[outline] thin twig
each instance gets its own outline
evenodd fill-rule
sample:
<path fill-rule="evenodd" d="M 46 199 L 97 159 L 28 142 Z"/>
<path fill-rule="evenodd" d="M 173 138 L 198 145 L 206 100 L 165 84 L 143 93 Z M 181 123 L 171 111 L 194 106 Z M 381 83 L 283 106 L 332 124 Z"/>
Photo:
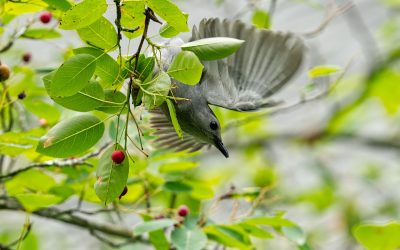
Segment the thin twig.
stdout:
<path fill-rule="evenodd" d="M 129 139 L 136 149 L 138 149 L 141 153 L 147 157 L 149 156 L 145 151 L 138 146 L 136 144 L 130 136 L 128 134 L 128 139 Z"/>
<path fill-rule="evenodd" d="M 52 160 L 41 163 L 36 163 L 29 165 L 25 167 L 12 172 L 5 175 L 1 175 L 0 177 L 0 181 L 4 179 L 8 179 L 13 177 L 21 173 L 29 170 L 35 168 L 61 167 L 67 167 L 80 165 L 84 165 L 92 167 L 93 166 L 92 164 L 87 162 L 88 159 L 91 158 L 95 157 L 102 153 L 109 145 L 110 144 L 105 144 L 96 152 L 91 153 L 82 157 L 78 158 L 59 160 Z"/>
<path fill-rule="evenodd" d="M 4 245 L 0 244 L 0 250 L 11 250 L 13 246 L 19 244 L 25 240 L 31 231 L 32 226 L 32 222 L 31 224 L 29 221 L 23 225 L 23 229 L 22 233 L 20 237 L 14 241 L 6 245 Z"/>
<path fill-rule="evenodd" d="M 354 7 L 353 3 L 349 2 L 339 7 L 336 7 L 333 3 L 328 6 L 327 9 L 327 13 L 324 18 L 323 20 L 317 28 L 313 30 L 302 34 L 304 37 L 311 38 L 316 36 L 326 29 L 325 28 L 330 24 L 330 23 L 334 18 L 344 13 Z"/>
<path fill-rule="evenodd" d="M 148 28 L 151 18 L 149 13 L 153 13 L 151 9 L 147 8 L 145 12 L 146 17 L 145 18 L 145 24 L 144 29 L 139 45 L 135 54 L 128 60 L 129 66 L 130 69 L 131 67 L 131 63 L 134 57 L 135 59 L 133 71 L 133 72 L 130 76 L 127 93 L 127 102 L 128 110 L 126 118 L 125 139 L 125 150 L 127 146 L 128 130 L 129 115 L 131 114 L 130 101 L 133 85 L 134 80 L 133 79 L 138 66 L 139 56 L 143 46 L 145 40 L 147 36 Z"/>

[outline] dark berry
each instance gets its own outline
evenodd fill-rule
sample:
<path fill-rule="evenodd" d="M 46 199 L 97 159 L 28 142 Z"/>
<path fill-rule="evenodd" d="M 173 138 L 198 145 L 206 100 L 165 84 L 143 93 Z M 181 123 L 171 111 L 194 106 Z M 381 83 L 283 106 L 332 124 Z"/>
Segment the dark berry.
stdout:
<path fill-rule="evenodd" d="M 24 54 L 22 58 L 23 62 L 28 63 L 30 62 L 32 55 L 28 52 Z"/>
<path fill-rule="evenodd" d="M 51 21 L 52 17 L 52 13 L 47 11 L 45 11 L 41 13 L 40 16 L 40 21 L 45 24 L 49 23 Z"/>
<path fill-rule="evenodd" d="M 127 186 L 125 186 L 122 192 L 119 197 L 120 200 L 124 195 L 126 195 L 128 191 L 128 190 Z"/>
<path fill-rule="evenodd" d="M 11 72 L 9 67 L 5 64 L 0 64 L 0 81 L 4 81 L 8 79 L 10 76 Z"/>
<path fill-rule="evenodd" d="M 113 152 L 111 157 L 114 163 L 119 164 L 123 162 L 125 158 L 125 156 L 124 152 L 120 150 L 117 150 Z"/>
<path fill-rule="evenodd" d="M 189 213 L 189 208 L 185 205 L 181 205 L 180 207 L 179 205 L 177 212 L 178 210 L 178 215 L 182 217 L 186 217 Z"/>
<path fill-rule="evenodd" d="M 18 94 L 18 99 L 23 100 L 26 96 L 25 92 L 23 90 L 22 92 Z"/>

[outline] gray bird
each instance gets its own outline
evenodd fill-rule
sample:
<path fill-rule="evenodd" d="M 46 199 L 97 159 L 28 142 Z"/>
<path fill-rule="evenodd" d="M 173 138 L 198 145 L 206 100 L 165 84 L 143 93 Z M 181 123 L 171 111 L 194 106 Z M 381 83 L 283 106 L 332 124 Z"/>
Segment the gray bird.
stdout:
<path fill-rule="evenodd" d="M 238 20 L 234 21 L 214 19 L 203 19 L 200 24 L 198 29 L 194 26 L 191 41 L 213 37 L 230 37 L 246 41 L 236 53 L 222 60 L 210 61 L 203 61 L 204 68 L 200 83 L 194 86 L 188 86 L 173 79 L 173 87 L 170 94 L 176 97 L 181 97 L 189 100 L 175 101 L 176 116 L 183 131 L 183 139 L 179 138 L 170 120 L 169 112 L 166 103 L 158 110 L 152 111 L 151 126 L 157 130 L 154 134 L 158 136 L 155 142 L 161 147 L 174 149 L 178 151 L 185 150 L 196 151 L 207 145 L 213 145 L 220 150 L 225 157 L 229 157 L 228 151 L 222 141 L 219 121 L 209 106 L 209 104 L 237 111 L 254 111 L 261 108 L 273 106 L 277 104 L 269 98 L 284 86 L 297 71 L 302 61 L 304 48 L 302 40 L 292 33 L 286 33 L 250 27 Z M 174 56 L 180 52 L 179 46 L 184 43 L 180 38 L 174 38 L 167 43 L 171 46 L 162 50 L 162 60 L 167 66 L 171 62 Z"/>

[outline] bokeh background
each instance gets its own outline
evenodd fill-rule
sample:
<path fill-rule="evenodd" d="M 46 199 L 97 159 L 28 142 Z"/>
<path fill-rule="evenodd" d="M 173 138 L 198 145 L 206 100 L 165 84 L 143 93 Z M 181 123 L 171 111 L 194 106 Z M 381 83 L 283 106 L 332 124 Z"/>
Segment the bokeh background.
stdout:
<path fill-rule="evenodd" d="M 286 217 L 296 222 L 305 232 L 312 249 L 334 250 L 345 249 L 363 249 L 357 243 L 352 234 L 353 227 L 361 223 L 383 223 L 398 219 L 400 214 L 400 169 L 399 158 L 400 118 L 398 110 L 400 106 L 400 77 L 398 65 L 388 63 L 388 57 L 400 43 L 400 2 L 395 0 L 341 0 L 333 1 L 303 0 L 181 0 L 176 2 L 182 10 L 189 13 L 190 27 L 206 17 L 237 18 L 250 24 L 256 10 L 263 10 L 270 13 L 271 29 L 295 32 L 302 36 L 307 46 L 306 59 L 296 77 L 273 98 L 284 101 L 286 108 L 247 114 L 242 114 L 215 108 L 216 113 L 222 122 L 224 140 L 230 152 L 230 158 L 226 159 L 215 149 L 205 150 L 191 159 L 199 162 L 199 167 L 189 173 L 188 178 L 197 180 L 209 188 L 199 194 L 209 199 L 204 206 L 211 206 L 213 199 L 231 190 L 246 194 L 243 199 L 221 201 L 211 214 L 211 218 L 222 223 L 247 211 L 250 205 L 245 199 L 251 199 L 251 193 L 258 188 L 268 187 L 266 196 L 258 210 L 266 213 L 285 212 Z M 110 249 L 86 232 L 72 226 L 33 216 L 34 230 L 28 239 L 36 249 Z M 66 50 L 83 45 L 76 33 L 63 31 L 65 35 L 64 39 L 48 42 L 18 41 L 12 50 L 4 54 L 10 65 L 20 64 L 21 55 L 27 51 L 32 53 L 31 67 L 39 69 L 57 67 L 62 61 Z M 12 239 L 18 234 L 25 219 L 25 214 L 9 211 L 0 211 L 0 240 Z M 297 249 L 296 245 L 284 238 L 278 236 L 273 239 L 258 242 L 257 249 Z M 338 68 L 337 72 L 321 78 L 309 78 L 308 71 L 317 65 L 333 65 Z M 129 226 L 136 224 L 138 217 L 128 212 L 123 214 L 122 224 Z M 73 197 L 60 206 L 66 208 L 75 206 L 77 198 Z M 97 215 L 99 220 L 118 220 L 115 215 Z M 146 249 L 143 245 L 125 247 L 125 249 Z M 88 202 L 83 205 L 88 208 L 95 208 L 99 206 Z M 148 33 L 153 34 L 159 30 L 154 24 Z M 143 190 L 137 190 L 131 195 L 141 196 Z M 114 17 L 111 10 L 107 15 L 111 21 Z M 146 126 L 147 119 L 145 114 L 141 123 Z M 151 143 L 146 143 L 147 150 L 152 151 Z M 18 163 L 22 166 L 27 162 L 21 158 Z M 31 118 L 33 126 L 37 123 L 37 118 Z M 123 48 L 128 47 L 128 41 L 123 41 Z M 188 33 L 180 35 L 186 39 L 190 37 Z M 127 202 L 127 211 L 134 208 Z M 62 117 L 69 117 L 70 113 L 64 112 Z"/>

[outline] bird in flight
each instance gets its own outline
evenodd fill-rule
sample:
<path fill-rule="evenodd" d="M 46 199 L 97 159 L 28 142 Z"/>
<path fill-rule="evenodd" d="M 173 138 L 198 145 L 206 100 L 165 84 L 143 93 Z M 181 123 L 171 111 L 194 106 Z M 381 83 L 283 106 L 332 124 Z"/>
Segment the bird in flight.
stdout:
<path fill-rule="evenodd" d="M 204 68 L 199 85 L 190 86 L 173 80 L 174 86 L 171 91 L 171 95 L 182 99 L 174 101 L 176 116 L 183 133 L 183 139 L 178 136 L 171 122 L 168 107 L 165 103 L 158 109 L 152 111 L 151 126 L 157 130 L 153 134 L 157 136 L 155 143 L 160 147 L 173 149 L 177 151 L 187 150 L 196 151 L 207 145 L 214 145 L 226 157 L 230 156 L 222 141 L 220 124 L 217 118 L 209 106 L 213 105 L 232 110 L 247 112 L 278 105 L 270 97 L 283 87 L 299 69 L 303 58 L 304 45 L 300 37 L 292 33 L 259 29 L 249 26 L 238 20 L 233 21 L 214 18 L 212 19 L 203 19 L 198 27 L 193 28 L 191 41 L 214 37 L 227 37 L 239 39 L 245 41 L 236 53 L 224 59 L 212 61 L 203 61 Z M 162 51 L 162 62 L 169 65 L 176 54 L 182 50 L 178 47 L 184 43 L 180 38 L 175 38 L 168 41 L 169 46 Z"/>

